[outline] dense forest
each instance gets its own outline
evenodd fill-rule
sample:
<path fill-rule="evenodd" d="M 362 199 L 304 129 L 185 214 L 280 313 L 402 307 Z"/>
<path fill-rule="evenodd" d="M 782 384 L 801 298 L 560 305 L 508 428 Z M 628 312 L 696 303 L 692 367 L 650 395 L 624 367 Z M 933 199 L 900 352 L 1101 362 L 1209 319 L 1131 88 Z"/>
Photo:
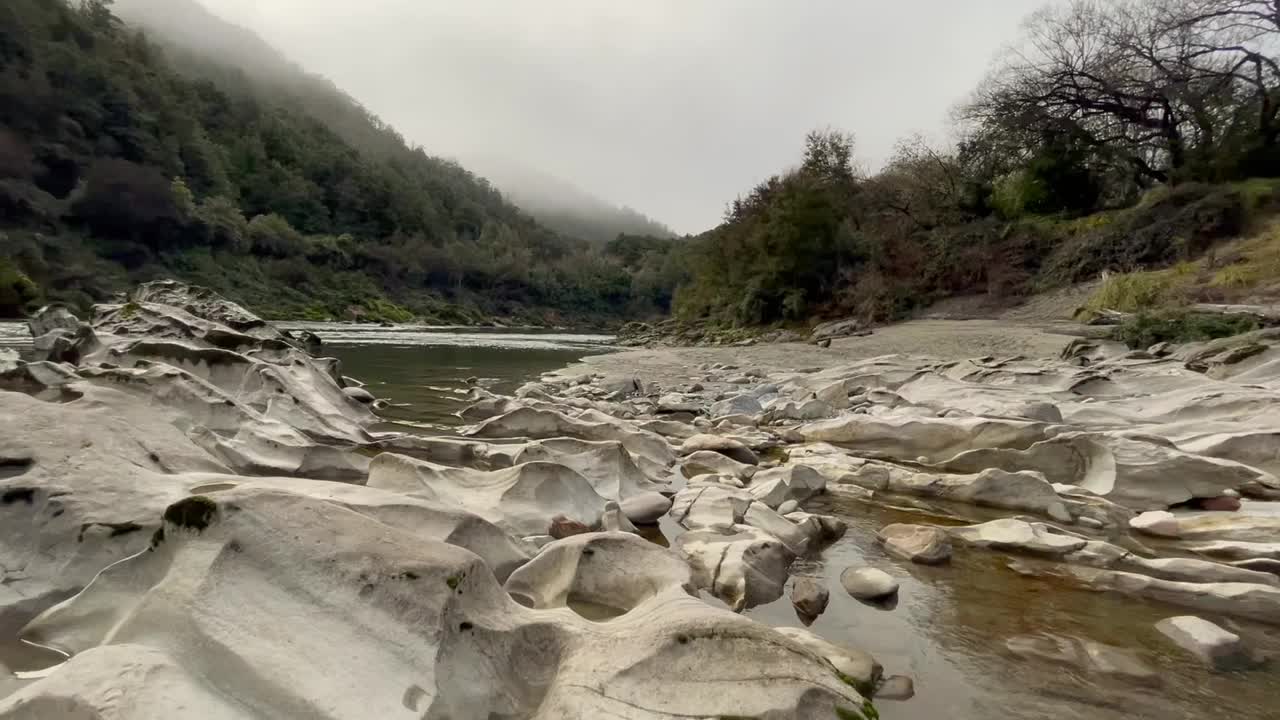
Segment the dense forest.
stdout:
<path fill-rule="evenodd" d="M 0 314 L 15 315 L 40 302 L 59 300 L 83 307 L 139 280 L 171 275 L 212 286 L 272 316 L 474 322 L 494 315 L 542 322 L 597 321 L 666 311 L 675 281 L 657 281 L 665 263 L 629 250 L 668 240 L 616 237 L 607 246 L 554 232 L 506 200 L 496 189 L 455 163 L 431 157 L 321 78 L 306 78 L 247 34 L 236 40 L 185 17 L 187 36 L 163 46 L 116 16 L 109 0 L 5 0 L 0 15 Z M 236 53 L 262 70 L 253 74 L 211 58 L 216 51 Z M 200 37 L 231 43 L 232 47 L 201 47 Z"/>
<path fill-rule="evenodd" d="M 725 325 L 755 325 L 839 314 L 887 321 L 947 295 L 981 293 L 1008 298 L 1113 272 L 1164 266 L 1199 255 L 1217 240 L 1237 235 L 1278 203 L 1277 184 L 1262 179 L 1280 176 L 1280 4 L 1268 0 L 1079 0 L 1054 4 L 1029 18 L 1023 36 L 956 114 L 956 143 L 936 146 L 920 138 L 905 139 L 884 168 L 871 175 L 858 171 L 853 138 L 835 130 L 810 134 L 799 167 L 765 181 L 728 207 L 723 224 L 688 247 L 690 280 L 676 293 L 678 315 Z"/>

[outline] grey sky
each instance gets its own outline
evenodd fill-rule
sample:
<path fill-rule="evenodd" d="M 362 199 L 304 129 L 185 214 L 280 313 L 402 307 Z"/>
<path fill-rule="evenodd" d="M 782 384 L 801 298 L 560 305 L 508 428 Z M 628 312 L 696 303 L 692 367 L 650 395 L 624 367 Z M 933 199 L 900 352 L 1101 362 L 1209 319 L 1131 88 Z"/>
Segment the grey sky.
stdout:
<path fill-rule="evenodd" d="M 327 76 L 432 154 L 460 157 L 477 154 L 506 157 L 566 179 L 610 201 L 630 205 L 683 232 L 703 231 L 717 223 L 725 203 L 764 177 L 796 162 L 805 131 L 828 125 L 856 133 L 861 161 L 874 168 L 889 155 L 897 139 L 917 131 L 937 135 L 945 130 L 947 113 L 981 78 L 998 49 L 1015 37 L 1020 21 L 1038 5 L 1030 0 L 439 0 L 202 0 L 210 9 L 257 32 L 307 69 Z"/>

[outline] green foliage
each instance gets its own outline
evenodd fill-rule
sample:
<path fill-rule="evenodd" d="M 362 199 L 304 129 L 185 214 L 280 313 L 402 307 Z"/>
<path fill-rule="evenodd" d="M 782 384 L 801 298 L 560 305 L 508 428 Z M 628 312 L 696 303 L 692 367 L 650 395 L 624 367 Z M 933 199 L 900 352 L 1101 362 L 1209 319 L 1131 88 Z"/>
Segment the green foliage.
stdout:
<path fill-rule="evenodd" d="M 472 322 L 494 315 L 523 315 L 527 321 L 599 320 L 631 313 L 652 315 L 669 307 L 678 272 L 666 262 L 670 244 L 640 245 L 619 258 L 577 239 L 560 237 L 505 201 L 495 189 L 454 163 L 428 156 L 326 81 L 302 74 L 251 36 L 211 18 L 199 33 L 185 32 L 191 47 L 161 50 L 113 17 L 108 2 L 66 3 L 56 0 L 6 0 L 0 7 L 0 226 L 24 232 L 27 252 L 12 253 L 15 266 L 78 306 L 101 298 L 131 282 L 171 275 L 208 285 L 273 316 L 300 314 L 402 321 L 417 316 Z M 220 52 L 215 38 L 230 38 L 242 52 Z"/>
<path fill-rule="evenodd" d="M 1003 218 L 1010 219 L 1020 218 L 1034 208 L 1045 204 L 1048 197 L 1048 191 L 1041 180 L 1026 170 L 1017 170 L 1000 178 L 994 183 L 991 199 L 992 206 Z"/>
<path fill-rule="evenodd" d="M 24 316 L 30 307 L 40 296 L 39 290 L 35 283 L 6 259 L 0 256 L 0 318 L 19 318 Z"/>
<path fill-rule="evenodd" d="M 1114 331 L 1114 338 L 1132 348 L 1143 349 L 1160 342 L 1178 343 L 1210 340 L 1237 335 L 1257 330 L 1259 326 L 1257 320 L 1249 316 L 1190 313 L 1141 313 L 1127 320 Z"/>
<path fill-rule="evenodd" d="M 1097 310 L 1113 310 L 1130 313 L 1148 310 L 1162 304 L 1170 284 L 1169 278 L 1163 273 L 1139 273 L 1109 274 L 1104 280 L 1101 286 L 1086 303 L 1087 307 Z"/>

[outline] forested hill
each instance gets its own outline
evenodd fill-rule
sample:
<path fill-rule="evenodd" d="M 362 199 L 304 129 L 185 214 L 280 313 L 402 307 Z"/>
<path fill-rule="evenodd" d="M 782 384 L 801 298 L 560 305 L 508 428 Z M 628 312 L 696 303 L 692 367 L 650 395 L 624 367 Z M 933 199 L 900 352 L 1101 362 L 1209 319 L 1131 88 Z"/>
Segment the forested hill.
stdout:
<path fill-rule="evenodd" d="M 349 142 L 364 150 L 397 152 L 405 145 L 397 135 L 379 132 L 371 136 L 370 128 L 383 129 L 360 105 L 326 79 L 305 72 L 254 33 L 218 17 L 195 0 L 116 0 L 112 10 L 128 23 L 147 29 L 166 49 L 179 70 L 203 76 L 217 72 L 213 79 L 225 82 L 228 66 L 245 74 L 243 79 L 258 90 L 260 99 L 271 101 L 284 97 L 299 104 Z M 674 234 L 665 226 L 630 208 L 615 206 L 576 186 L 539 169 L 527 167 L 507 158 L 466 156 L 459 159 L 467 169 L 491 182 L 506 198 L 542 224 L 565 236 L 600 243 L 612 242 L 619 234 L 670 237 Z"/>
<path fill-rule="evenodd" d="M 800 322 L 825 315 L 855 315 L 874 322 L 894 319 L 945 296 L 983 294 L 1004 302 L 1054 286 L 1181 263 L 1186 272 L 1219 241 L 1261 229 L 1259 220 L 1280 210 L 1280 10 L 1273 0 L 1060 0 L 1030 16 L 1021 37 L 958 111 L 954 145 L 906 137 L 886 166 L 871 175 L 859 171 L 853 137 L 834 130 L 811 134 L 798 169 L 768 179 L 731 204 L 722 225 L 691 243 L 690 280 L 677 291 L 676 308 L 681 317 L 721 326 Z M 1222 256 L 1206 265 L 1204 302 L 1225 302 L 1254 271 Z M 1269 261 L 1262 278 L 1274 285 L 1280 266 Z M 1270 249 L 1280 254 L 1278 229 Z"/>
<path fill-rule="evenodd" d="M 347 317 L 468 321 L 492 314 L 538 320 L 604 319 L 664 310 L 671 285 L 653 279 L 657 270 L 637 272 L 648 259 L 558 235 L 505 200 L 494 188 L 461 167 L 409 146 L 396 132 L 325 81 L 283 82 L 297 70 L 246 31 L 236 39 L 205 24 L 188 39 L 239 45 L 164 49 L 118 18 L 105 0 L 4 0 L 0 13 L 0 314 L 16 314 L 33 303 L 57 299 L 83 306 L 139 280 L 172 275 L 209 285 L 272 316 Z M 261 62 L 262 72 L 253 74 L 209 60 L 206 53 L 230 49 Z M 163 6 L 180 23 L 182 4 L 167 1 Z"/>

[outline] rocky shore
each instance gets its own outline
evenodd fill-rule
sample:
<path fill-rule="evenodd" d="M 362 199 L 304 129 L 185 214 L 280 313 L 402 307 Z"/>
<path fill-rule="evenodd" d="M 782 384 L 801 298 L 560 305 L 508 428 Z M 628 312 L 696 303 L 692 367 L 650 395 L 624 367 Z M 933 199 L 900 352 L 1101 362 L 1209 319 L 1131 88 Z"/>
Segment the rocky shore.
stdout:
<path fill-rule="evenodd" d="M 1152 630 L 1210 671 L 1251 669 L 1265 662 L 1247 638 L 1198 615 L 1280 624 L 1280 459 L 1280 332 L 1146 352 L 997 325 L 972 324 L 966 331 L 1007 352 L 963 360 L 944 342 L 928 357 L 901 354 L 899 328 L 834 344 L 686 352 L 643 351 L 592 359 L 501 396 L 476 387 L 456 437 L 374 432 L 376 399 L 324 354 L 317 337 L 288 335 L 211 293 L 172 282 L 140 287 L 126 303 L 98 307 L 90 323 L 51 307 L 31 320 L 37 359 L 0 359 L 0 635 L 66 655 L 1 687 L 0 718 L 160 718 L 184 711 L 215 718 L 874 718 L 874 704 L 911 698 L 909 668 L 884 667 L 860 648 L 839 645 L 801 627 L 771 628 L 740 613 L 788 596 L 802 625 L 824 614 L 833 591 L 876 603 L 892 602 L 898 583 L 882 567 L 850 566 L 821 579 L 795 570 L 846 533 L 845 519 L 813 509 L 825 495 L 878 507 L 923 501 L 985 507 L 995 519 L 973 524 L 896 523 L 881 527 L 876 540 L 891 562 L 944 568 L 960 553 L 999 556 L 1009 571 L 1169 607 L 1168 618 Z M 1035 636 L 1008 640 L 1010 652 L 1144 680 L 1155 674 L 1128 649 Z"/>

